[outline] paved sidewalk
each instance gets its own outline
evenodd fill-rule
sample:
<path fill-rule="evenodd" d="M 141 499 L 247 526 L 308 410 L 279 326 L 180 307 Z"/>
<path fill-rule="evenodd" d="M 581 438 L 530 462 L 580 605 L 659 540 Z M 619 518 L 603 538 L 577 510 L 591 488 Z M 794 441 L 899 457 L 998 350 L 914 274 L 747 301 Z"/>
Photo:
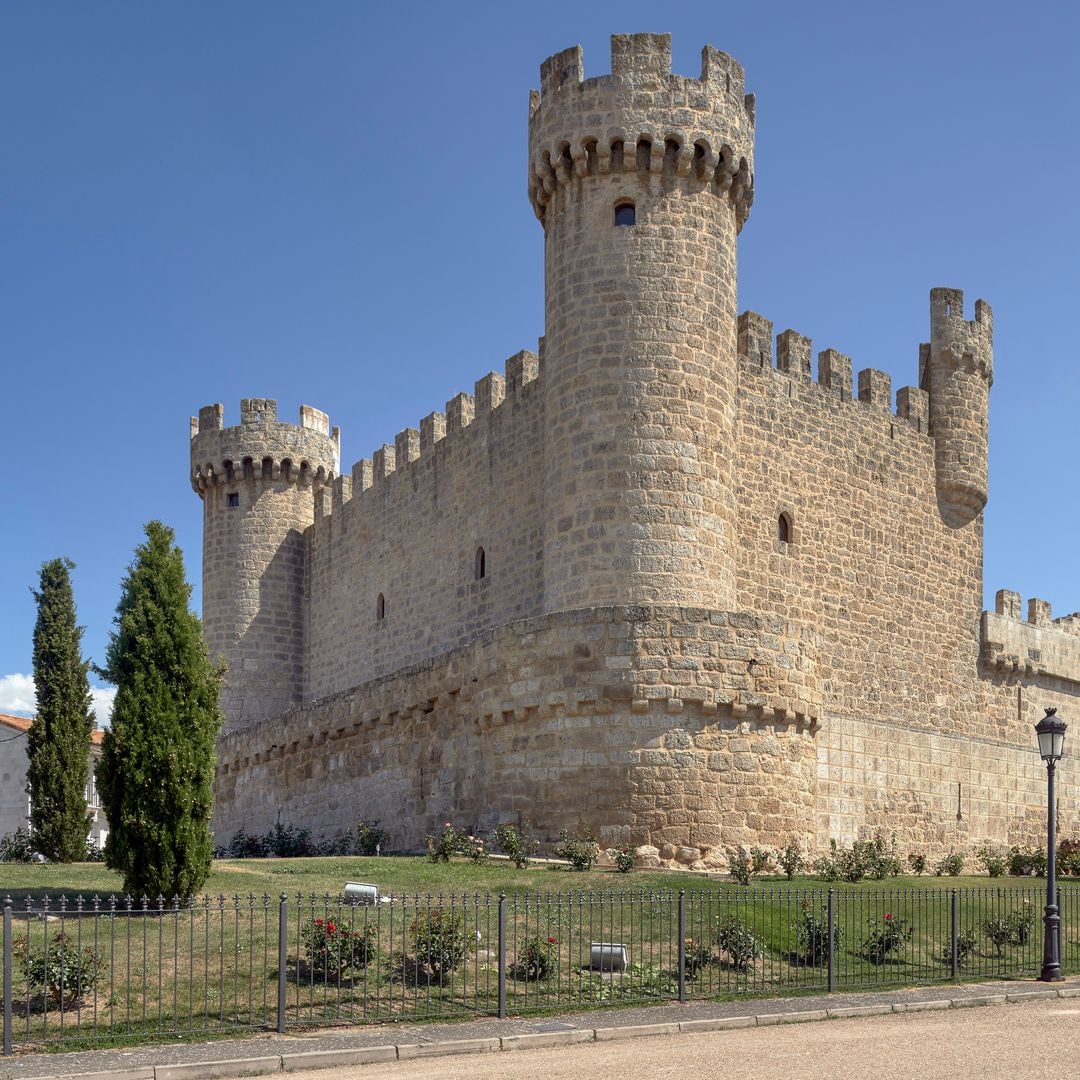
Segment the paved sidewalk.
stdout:
<path fill-rule="evenodd" d="M 82 1077 L 88 1080 L 210 1080 L 215 1077 L 268 1074 L 289 1070 L 381 1062 L 421 1056 L 520 1049 L 577 1042 L 799 1022 L 884 1013 L 988 1005 L 1061 997 L 1080 997 L 1080 977 L 1051 986 L 1033 981 L 990 982 L 870 992 L 718 1002 L 666 1003 L 645 1007 L 587 1011 L 527 1019 L 480 1019 L 449 1024 L 405 1024 L 326 1029 L 308 1034 L 261 1034 L 246 1038 L 206 1042 L 178 1042 L 161 1045 L 59 1054 L 29 1054 L 0 1058 L 0 1080 Z"/>

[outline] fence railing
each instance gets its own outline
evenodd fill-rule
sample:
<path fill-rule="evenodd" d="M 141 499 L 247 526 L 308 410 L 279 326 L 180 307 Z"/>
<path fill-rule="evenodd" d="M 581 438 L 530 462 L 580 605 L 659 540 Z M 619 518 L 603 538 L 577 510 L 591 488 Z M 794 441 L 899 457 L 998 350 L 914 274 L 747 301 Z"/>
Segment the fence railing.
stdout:
<path fill-rule="evenodd" d="M 927 889 L 758 887 L 739 889 L 385 897 L 367 906 L 328 896 L 220 896 L 181 901 L 48 897 L 3 905 L 4 1053 L 19 1045 L 79 1046 L 146 1041 L 172 1036 L 354 1023 L 517 1015 L 623 1003 L 703 1000 L 750 994 L 869 989 L 971 978 L 1012 978 L 1039 975 L 1042 960 L 1044 891 L 1037 884 Z M 1080 888 L 1061 889 L 1063 970 L 1080 971 Z"/>

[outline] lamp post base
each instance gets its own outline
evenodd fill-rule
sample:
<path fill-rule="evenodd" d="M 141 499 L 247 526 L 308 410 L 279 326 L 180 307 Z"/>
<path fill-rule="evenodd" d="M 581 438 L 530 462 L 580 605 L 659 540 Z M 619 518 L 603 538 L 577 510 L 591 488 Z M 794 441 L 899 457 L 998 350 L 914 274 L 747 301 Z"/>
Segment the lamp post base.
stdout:
<path fill-rule="evenodd" d="M 1049 982 L 1059 982 L 1064 980 L 1061 968 L 1059 946 L 1060 914 L 1056 904 L 1050 904 L 1045 907 L 1044 924 L 1045 929 L 1043 967 L 1038 981 Z"/>

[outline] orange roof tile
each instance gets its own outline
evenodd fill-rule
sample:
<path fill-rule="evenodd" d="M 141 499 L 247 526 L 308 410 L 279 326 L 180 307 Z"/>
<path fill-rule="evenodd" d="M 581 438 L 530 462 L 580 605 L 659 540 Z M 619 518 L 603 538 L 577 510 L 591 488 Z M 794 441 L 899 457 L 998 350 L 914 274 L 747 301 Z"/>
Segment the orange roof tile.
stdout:
<path fill-rule="evenodd" d="M 32 722 L 31 718 L 6 714 L 0 714 L 0 724 L 13 729 L 24 732 L 29 730 Z M 91 732 L 91 743 L 97 746 L 102 745 L 104 730 L 96 727 Z"/>

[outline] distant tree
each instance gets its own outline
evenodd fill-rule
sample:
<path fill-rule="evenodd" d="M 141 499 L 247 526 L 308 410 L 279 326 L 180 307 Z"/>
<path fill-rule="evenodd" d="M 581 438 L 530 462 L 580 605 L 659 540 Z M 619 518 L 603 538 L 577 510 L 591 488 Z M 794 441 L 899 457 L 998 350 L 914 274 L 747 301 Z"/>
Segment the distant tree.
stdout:
<path fill-rule="evenodd" d="M 75 564 L 60 557 L 42 564 L 39 589 L 34 591 L 38 609 L 33 640 L 33 665 L 36 694 L 36 716 L 27 734 L 27 788 L 31 796 L 31 826 L 35 849 L 53 861 L 70 862 L 84 859 L 91 818 L 87 810 L 86 789 L 89 771 L 90 734 L 93 726 L 87 664 L 80 654 L 82 628 L 78 627 L 69 572 Z"/>
<path fill-rule="evenodd" d="M 181 550 L 174 545 L 174 532 L 156 520 L 145 526 L 146 542 L 139 546 L 125 578 L 101 675 L 117 687 L 110 728 L 105 735 L 97 782 L 111 827 L 105 845 L 105 864 L 123 875 L 125 891 L 134 896 L 190 898 L 206 881 L 211 863 L 214 842 L 209 828 L 216 739 L 222 723 L 217 690 L 221 673 L 210 663 L 199 618 L 189 610 L 190 586 L 186 583 Z"/>

